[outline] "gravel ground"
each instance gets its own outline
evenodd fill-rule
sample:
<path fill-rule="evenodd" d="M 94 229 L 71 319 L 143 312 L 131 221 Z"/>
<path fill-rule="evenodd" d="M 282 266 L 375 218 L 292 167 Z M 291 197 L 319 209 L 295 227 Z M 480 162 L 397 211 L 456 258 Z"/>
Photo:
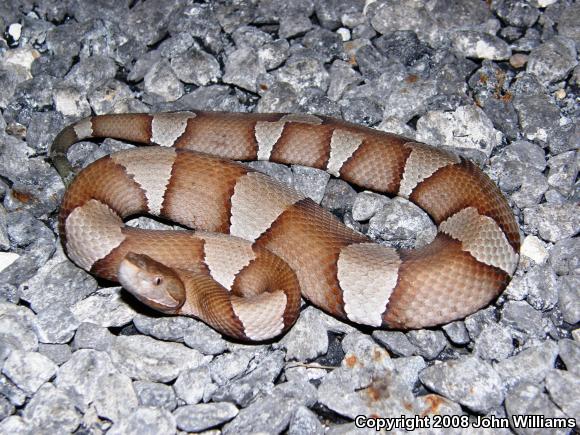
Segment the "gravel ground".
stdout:
<path fill-rule="evenodd" d="M 580 269 L 578 155 L 580 4 L 569 0 L 375 0 L 244 0 L 207 2 L 169 0 L 147 1 L 2 0 L 0 10 L 0 134 L 0 433 L 169 434 L 177 432 L 327 434 L 376 433 L 355 427 L 355 416 L 463 415 L 465 420 L 531 414 L 580 420 Z M 515 279 L 493 306 L 440 328 L 408 332 L 359 330 L 306 305 L 296 325 L 285 337 L 266 345 L 242 345 L 229 341 L 193 318 L 158 317 L 130 299 L 119 287 L 107 287 L 73 265 L 63 254 L 54 228 L 64 185 L 46 159 L 47 147 L 61 127 L 92 113 L 194 109 L 319 113 L 402 134 L 431 144 L 450 147 L 476 161 L 499 185 L 511 202 L 523 234 L 522 256 Z M 427 243 L 435 228 L 425 214 L 408 202 L 358 191 L 318 170 L 261 163 L 253 165 L 302 190 L 356 228 L 395 246 L 410 247 Z M 78 166 L 130 145 L 107 139 L 101 144 L 83 142 L 70 153 Z M 488 433 L 567 434 L 575 429 L 511 428 L 487 430 Z M 484 433 L 483 429 L 423 430 L 427 433 Z M 157 223 L 140 218 L 135 224 L 156 228 Z"/>

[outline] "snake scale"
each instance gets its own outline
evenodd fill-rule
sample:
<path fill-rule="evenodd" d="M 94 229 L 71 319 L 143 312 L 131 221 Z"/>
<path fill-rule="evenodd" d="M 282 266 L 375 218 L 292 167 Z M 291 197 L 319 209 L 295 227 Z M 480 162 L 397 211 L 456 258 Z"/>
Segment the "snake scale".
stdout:
<path fill-rule="evenodd" d="M 68 257 L 78 266 L 102 278 L 119 282 L 138 299 L 163 313 L 196 316 L 223 334 L 245 341 L 264 341 L 285 332 L 298 318 L 301 295 L 331 315 L 363 325 L 405 329 L 427 327 L 465 317 L 491 302 L 507 285 L 517 266 L 520 238 L 514 215 L 497 186 L 471 161 L 406 138 L 327 117 L 302 114 L 250 114 L 190 111 L 152 114 L 114 114 L 89 117 L 63 129 L 55 139 L 50 152 L 55 167 L 68 183 L 73 171 L 66 155 L 71 144 L 89 138 L 111 138 L 152 145 L 114 153 L 94 162 L 77 174 L 65 193 L 59 216 L 60 237 Z M 234 160 L 261 160 L 319 168 L 360 188 L 407 198 L 427 212 L 439 229 L 433 242 L 416 250 L 397 250 L 371 241 L 368 237 L 349 228 L 304 195 Z M 145 213 L 178 223 L 196 231 L 164 231 L 137 229 L 124 225 L 126 217 Z"/>

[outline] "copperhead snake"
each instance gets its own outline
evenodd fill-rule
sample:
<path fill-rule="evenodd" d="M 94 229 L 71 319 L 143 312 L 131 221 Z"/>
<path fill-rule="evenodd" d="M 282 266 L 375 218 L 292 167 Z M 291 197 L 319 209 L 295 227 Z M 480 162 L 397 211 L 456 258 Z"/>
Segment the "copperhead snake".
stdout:
<path fill-rule="evenodd" d="M 476 165 L 462 157 L 398 136 L 323 116 L 295 114 L 246 114 L 192 111 L 175 113 L 102 115 L 86 118 L 62 130 L 55 139 L 49 154 L 63 179 L 68 180 L 73 172 L 65 154 L 71 145 L 80 140 L 105 137 L 158 146 L 136 148 L 102 157 L 78 173 L 66 191 L 59 214 L 60 237 L 68 257 L 80 267 L 100 277 L 119 282 L 138 299 L 162 313 L 195 316 L 226 335 L 247 341 L 267 340 L 286 331 L 298 318 L 301 295 L 329 314 L 363 325 L 404 329 L 428 327 L 463 318 L 488 304 L 506 287 L 517 266 L 520 238 L 514 215 L 499 189 Z M 307 197 L 233 160 L 265 160 L 287 164 L 297 164 L 322 169 L 363 189 L 405 197 L 426 211 L 439 228 L 435 240 L 421 249 L 399 251 L 376 243 L 346 226 Z M 155 231 L 126 227 L 122 219 L 145 212 L 190 227 L 196 231 Z"/>

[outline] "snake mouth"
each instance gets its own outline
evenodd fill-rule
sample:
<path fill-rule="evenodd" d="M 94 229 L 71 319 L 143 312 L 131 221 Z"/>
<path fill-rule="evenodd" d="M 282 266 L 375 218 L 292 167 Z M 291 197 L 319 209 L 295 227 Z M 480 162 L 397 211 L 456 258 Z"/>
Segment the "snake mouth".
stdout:
<path fill-rule="evenodd" d="M 143 303 L 161 312 L 174 315 L 185 302 L 185 289 L 183 283 L 174 271 L 146 255 L 129 252 L 119 265 L 118 275 L 118 279 L 122 286 Z"/>

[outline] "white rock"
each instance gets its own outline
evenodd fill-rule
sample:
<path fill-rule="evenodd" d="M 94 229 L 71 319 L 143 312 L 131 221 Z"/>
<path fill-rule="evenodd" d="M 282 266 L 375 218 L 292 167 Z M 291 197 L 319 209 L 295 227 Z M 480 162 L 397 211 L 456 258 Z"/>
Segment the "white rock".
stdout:
<path fill-rule="evenodd" d="M 538 237 L 531 235 L 527 235 L 522 244 L 520 252 L 524 256 L 532 260 L 539 265 L 545 263 L 549 256 L 548 249 L 547 251 L 546 246 Z"/>
<path fill-rule="evenodd" d="M 16 253 L 10 252 L 0 252 L 0 272 L 7 268 L 9 266 L 20 257 L 20 255 Z"/>
<path fill-rule="evenodd" d="M 18 41 L 20 39 L 21 35 L 22 25 L 19 23 L 12 23 L 8 28 L 8 33 L 12 38 L 14 41 Z"/>

